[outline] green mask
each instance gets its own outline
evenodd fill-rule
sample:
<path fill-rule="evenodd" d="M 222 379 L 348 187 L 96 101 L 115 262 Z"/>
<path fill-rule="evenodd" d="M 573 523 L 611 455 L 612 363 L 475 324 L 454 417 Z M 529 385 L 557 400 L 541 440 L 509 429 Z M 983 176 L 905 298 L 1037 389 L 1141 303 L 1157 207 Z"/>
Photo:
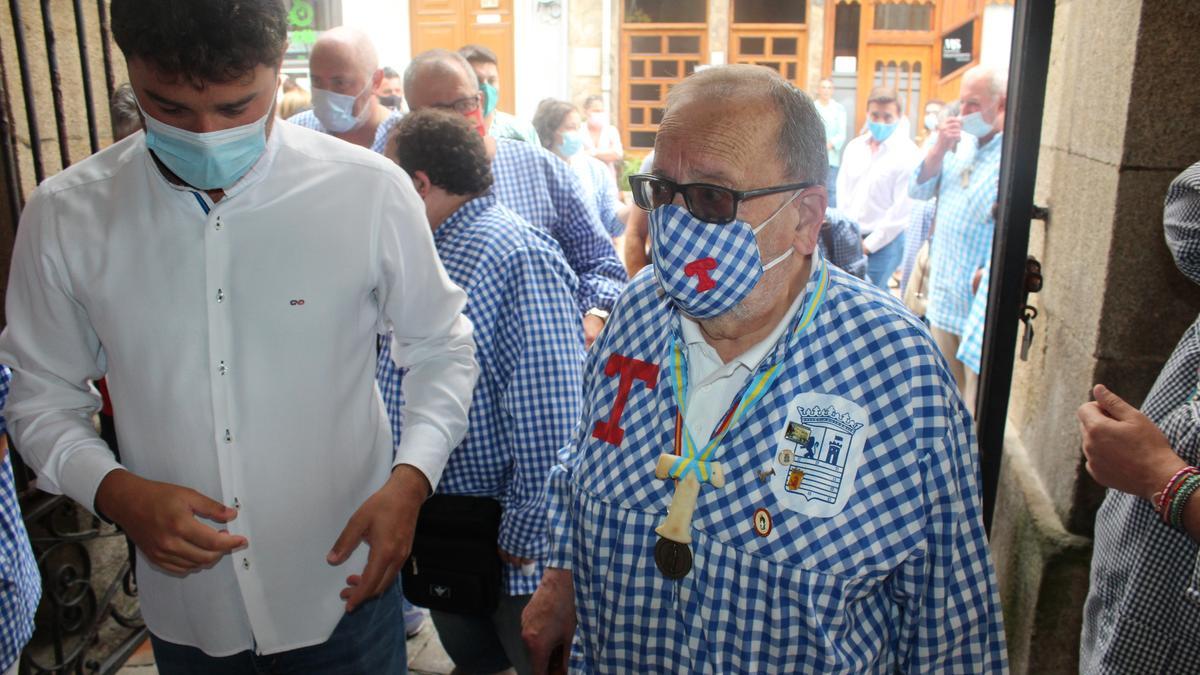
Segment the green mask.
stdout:
<path fill-rule="evenodd" d="M 484 95 L 483 110 L 484 117 L 491 115 L 496 108 L 498 103 L 498 89 L 489 83 L 485 82 L 481 84 L 481 89 Z"/>

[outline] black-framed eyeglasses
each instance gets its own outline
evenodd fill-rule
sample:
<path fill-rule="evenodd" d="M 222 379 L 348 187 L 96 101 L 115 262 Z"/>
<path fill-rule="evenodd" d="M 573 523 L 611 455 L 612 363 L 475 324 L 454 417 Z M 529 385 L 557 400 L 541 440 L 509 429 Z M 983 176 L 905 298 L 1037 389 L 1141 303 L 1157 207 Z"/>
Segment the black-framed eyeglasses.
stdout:
<path fill-rule="evenodd" d="M 462 115 L 467 115 L 473 113 L 481 107 L 480 94 L 478 92 L 469 96 L 458 99 L 450 103 L 444 104 L 433 104 L 431 107 L 448 110 L 452 110 Z"/>
<path fill-rule="evenodd" d="M 686 208 L 694 216 L 706 222 L 720 225 L 732 222 L 736 219 L 738 207 L 742 201 L 772 194 L 801 190 L 815 186 L 815 182 L 804 182 L 743 191 L 706 183 L 679 184 L 654 174 L 636 174 L 628 177 L 635 204 L 640 208 L 648 211 L 673 202 L 677 194 L 682 194 Z"/>

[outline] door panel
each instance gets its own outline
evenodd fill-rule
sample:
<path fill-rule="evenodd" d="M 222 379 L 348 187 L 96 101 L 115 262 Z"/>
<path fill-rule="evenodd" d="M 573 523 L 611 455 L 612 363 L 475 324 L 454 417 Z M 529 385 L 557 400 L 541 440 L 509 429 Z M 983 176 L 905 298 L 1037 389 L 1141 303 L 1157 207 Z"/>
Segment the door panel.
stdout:
<path fill-rule="evenodd" d="M 625 24 L 621 37 L 621 63 L 622 99 L 620 127 L 623 132 L 625 145 L 629 155 L 639 156 L 652 149 L 655 134 L 662 117 L 667 95 L 672 86 L 694 71 L 695 67 L 707 60 L 707 30 L 702 26 L 695 28 L 669 28 L 647 24 Z"/>
<path fill-rule="evenodd" d="M 498 108 L 511 112 L 515 107 L 515 53 L 513 43 L 513 0 L 411 0 L 410 8 L 411 28 L 411 42 L 414 55 L 430 49 L 440 48 L 454 51 L 466 44 L 479 44 L 492 50 L 497 55 L 501 90 Z"/>

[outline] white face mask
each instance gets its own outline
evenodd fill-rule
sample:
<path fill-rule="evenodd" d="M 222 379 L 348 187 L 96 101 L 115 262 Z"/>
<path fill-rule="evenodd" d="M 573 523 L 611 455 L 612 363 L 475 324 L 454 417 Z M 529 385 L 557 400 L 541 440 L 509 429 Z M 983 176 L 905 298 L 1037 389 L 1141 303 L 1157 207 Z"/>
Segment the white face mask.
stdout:
<path fill-rule="evenodd" d="M 357 128 L 365 122 L 371 111 L 370 101 L 365 102 L 357 116 L 353 112 L 355 101 L 370 89 L 370 81 L 359 95 L 345 95 L 322 89 L 312 88 L 311 98 L 314 114 L 320 122 L 328 131 L 336 133 L 344 133 Z"/>
<path fill-rule="evenodd" d="M 926 113 L 924 120 L 924 125 L 926 130 L 933 131 L 937 126 L 937 120 L 938 116 L 937 113 Z"/>

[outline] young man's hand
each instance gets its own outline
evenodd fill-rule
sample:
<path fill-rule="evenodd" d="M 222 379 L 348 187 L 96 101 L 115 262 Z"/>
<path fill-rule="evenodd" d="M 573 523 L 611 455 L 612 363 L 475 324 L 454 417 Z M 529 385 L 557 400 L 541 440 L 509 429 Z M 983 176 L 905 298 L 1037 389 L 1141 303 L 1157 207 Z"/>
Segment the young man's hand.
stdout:
<path fill-rule="evenodd" d="M 1077 411 L 1083 438 L 1083 448 L 1088 472 L 1102 485 L 1150 500 L 1180 468 L 1187 464 L 1174 452 L 1167 440 L 1150 419 L 1102 385 L 1096 385 L 1093 391 L 1095 401 L 1084 404 Z"/>
<path fill-rule="evenodd" d="M 224 556 L 247 545 L 246 538 L 218 530 L 196 519 L 202 517 L 222 523 L 228 523 L 236 518 L 237 511 L 194 490 L 169 483 L 147 480 L 122 469 L 110 472 L 102 481 L 95 496 L 95 508 L 121 527 L 132 542 L 152 564 L 170 573 L 181 575 L 212 566 Z"/>
<path fill-rule="evenodd" d="M 361 541 L 365 541 L 370 549 L 367 564 L 362 573 L 350 575 L 340 597 L 346 601 L 346 611 L 351 612 L 367 600 L 383 593 L 394 580 L 410 554 L 417 517 L 422 504 L 431 492 L 429 482 L 421 472 L 414 467 L 402 464 L 394 468 L 387 483 L 366 500 L 351 517 L 327 557 L 329 564 L 339 565 L 346 561 Z"/>

